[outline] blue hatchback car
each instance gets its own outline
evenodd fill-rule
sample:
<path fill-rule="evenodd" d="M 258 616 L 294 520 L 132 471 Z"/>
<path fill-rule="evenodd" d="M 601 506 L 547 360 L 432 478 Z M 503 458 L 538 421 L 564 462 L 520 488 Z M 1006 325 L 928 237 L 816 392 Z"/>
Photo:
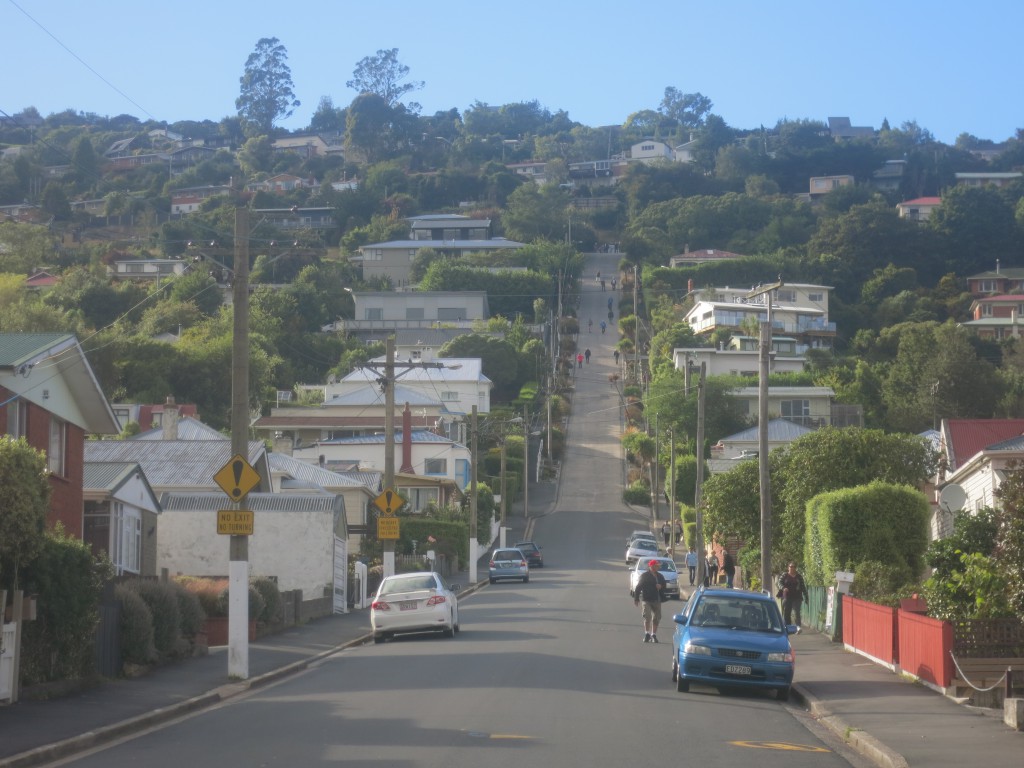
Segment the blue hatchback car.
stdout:
<path fill-rule="evenodd" d="M 672 678 L 680 692 L 687 692 L 691 683 L 722 687 L 742 687 L 774 690 L 779 701 L 788 701 L 795 668 L 795 656 L 788 636 L 799 631 L 795 625 L 784 625 L 778 605 L 769 594 L 723 588 L 701 588 L 693 593 L 681 613 L 674 616 Z"/>

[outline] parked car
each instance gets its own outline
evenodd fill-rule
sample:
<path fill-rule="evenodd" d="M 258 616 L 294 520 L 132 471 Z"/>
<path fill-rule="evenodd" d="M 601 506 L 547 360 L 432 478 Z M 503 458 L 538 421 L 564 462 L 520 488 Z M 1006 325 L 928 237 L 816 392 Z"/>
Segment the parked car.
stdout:
<path fill-rule="evenodd" d="M 447 584 L 437 572 L 388 575 L 383 579 L 372 602 L 370 616 L 374 642 L 379 643 L 399 633 L 433 631 L 439 631 L 447 637 L 453 637 L 460 630 L 457 595 L 459 584 Z"/>
<path fill-rule="evenodd" d="M 777 603 L 769 594 L 724 588 L 702 588 L 691 595 L 682 612 L 674 617 L 672 676 L 679 692 L 687 692 L 692 682 L 721 687 L 744 687 L 774 690 L 779 701 L 788 700 L 795 669 L 795 655 L 788 636 L 798 632 L 796 625 L 784 625 Z"/>
<path fill-rule="evenodd" d="M 529 580 L 529 565 L 526 557 L 519 549 L 511 548 L 495 549 L 489 561 L 489 582 L 493 584 L 502 579 L 511 579 L 520 580 L 526 584 Z"/>
<path fill-rule="evenodd" d="M 645 530 L 634 530 L 627 539 L 626 545 L 627 547 L 637 539 L 642 538 L 657 542 L 656 536 L 651 531 Z"/>
<path fill-rule="evenodd" d="M 641 558 L 637 560 L 629 575 L 629 594 L 633 597 L 639 578 L 648 568 L 650 560 L 657 560 L 659 564 L 659 570 L 667 582 L 664 592 L 665 598 L 680 599 L 680 592 L 678 580 L 678 573 L 675 562 L 671 558 L 665 557 L 653 557 L 645 559 Z"/>
<path fill-rule="evenodd" d="M 632 566 L 639 559 L 646 561 L 659 555 L 658 546 L 656 541 L 640 538 L 635 540 L 627 547 L 625 555 L 625 562 L 627 567 Z"/>
<path fill-rule="evenodd" d="M 531 568 L 540 568 L 544 566 L 544 562 L 540 547 L 531 541 L 517 542 L 513 546 L 521 551 L 526 557 L 528 564 Z"/>

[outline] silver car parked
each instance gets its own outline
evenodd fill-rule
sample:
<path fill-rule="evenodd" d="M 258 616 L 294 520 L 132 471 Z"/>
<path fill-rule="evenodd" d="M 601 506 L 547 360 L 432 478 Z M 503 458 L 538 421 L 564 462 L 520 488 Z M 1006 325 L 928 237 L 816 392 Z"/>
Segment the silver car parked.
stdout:
<path fill-rule="evenodd" d="M 520 580 L 526 584 L 529 580 L 529 567 L 527 559 L 521 550 L 514 548 L 499 548 L 493 552 L 489 561 L 489 582 L 493 584 L 502 579 L 511 579 Z"/>

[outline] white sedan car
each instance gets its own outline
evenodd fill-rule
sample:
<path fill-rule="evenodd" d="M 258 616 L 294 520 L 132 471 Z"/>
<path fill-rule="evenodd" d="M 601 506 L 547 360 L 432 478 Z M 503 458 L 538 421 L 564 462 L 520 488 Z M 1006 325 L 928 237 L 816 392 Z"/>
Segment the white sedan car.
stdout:
<path fill-rule="evenodd" d="M 435 572 L 421 573 L 389 575 L 381 583 L 372 603 L 370 616 L 374 642 L 380 643 L 398 633 L 408 633 L 438 631 L 447 637 L 452 637 L 460 630 L 457 599 L 458 584 L 447 585 L 442 577 Z"/>
<path fill-rule="evenodd" d="M 665 598 L 680 600 L 680 592 L 678 579 L 679 575 L 674 560 L 668 557 L 659 556 L 646 559 L 639 559 L 630 571 L 629 595 L 633 596 L 640 577 L 648 569 L 650 560 L 657 560 L 659 564 L 659 571 L 666 580 L 666 587 L 664 591 Z"/>
<path fill-rule="evenodd" d="M 626 566 L 629 567 L 635 564 L 639 560 L 646 562 L 652 558 L 660 556 L 657 543 L 652 539 L 639 538 L 634 540 L 626 549 L 625 560 Z"/>

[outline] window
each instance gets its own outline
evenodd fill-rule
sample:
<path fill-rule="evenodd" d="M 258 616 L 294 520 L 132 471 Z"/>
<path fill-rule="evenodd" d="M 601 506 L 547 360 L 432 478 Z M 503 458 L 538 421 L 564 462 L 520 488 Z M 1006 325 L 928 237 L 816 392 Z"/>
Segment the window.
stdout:
<path fill-rule="evenodd" d="M 447 459 L 434 459 L 425 459 L 424 464 L 424 474 L 431 475 L 447 475 Z"/>
<path fill-rule="evenodd" d="M 420 307 L 418 308 L 410 307 L 406 307 L 406 320 L 424 320 L 424 308 Z"/>
<path fill-rule="evenodd" d="M 440 307 L 437 311 L 437 319 L 441 321 L 460 321 L 466 316 L 466 310 L 461 308 L 450 308 Z"/>
<path fill-rule="evenodd" d="M 7 432 L 12 438 L 16 439 L 27 435 L 27 429 L 28 409 L 26 401 L 18 398 L 8 404 L 7 409 Z"/>
<path fill-rule="evenodd" d="M 113 411 L 122 429 L 130 420 L 130 409 L 126 408 L 114 408 Z"/>
<path fill-rule="evenodd" d="M 776 292 L 776 299 L 781 302 L 789 302 L 791 303 L 796 301 L 796 294 L 795 290 L 779 289 Z"/>
<path fill-rule="evenodd" d="M 783 418 L 804 418 L 810 416 L 809 400 L 803 399 L 799 400 L 784 400 L 780 402 L 781 414 Z"/>
<path fill-rule="evenodd" d="M 642 145 L 641 147 L 641 151 L 652 151 L 655 149 L 655 145 L 651 144 L 646 144 L 648 145 Z"/>
<path fill-rule="evenodd" d="M 996 285 L 994 280 L 982 280 L 978 282 L 978 292 L 989 293 L 996 291 Z"/>
<path fill-rule="evenodd" d="M 454 402 L 459 400 L 459 393 L 455 391 L 441 391 L 441 400 L 444 402 Z"/>
<path fill-rule="evenodd" d="M 473 228 L 469 230 L 469 239 L 478 240 L 487 240 L 487 228 Z"/>
<path fill-rule="evenodd" d="M 445 228 L 443 231 L 443 240 L 455 240 L 459 239 L 459 230 L 455 228 Z"/>
<path fill-rule="evenodd" d="M 418 251 L 418 249 L 412 248 L 413 249 L 409 249 L 408 253 L 410 262 L 414 261 L 417 255 Z"/>
<path fill-rule="evenodd" d="M 438 489 L 422 487 L 415 488 L 409 487 L 399 487 L 397 490 L 401 496 L 407 500 L 409 508 L 412 512 L 421 512 L 430 504 L 438 504 Z"/>
<path fill-rule="evenodd" d="M 65 469 L 66 427 L 66 423 L 55 417 L 51 417 L 50 423 L 47 459 L 49 472 L 55 475 L 63 477 Z"/>
<path fill-rule="evenodd" d="M 141 543 L 141 514 L 138 509 L 125 507 L 123 503 L 114 500 L 111 507 L 111 529 L 110 558 L 118 573 L 140 573 Z"/>
<path fill-rule="evenodd" d="M 993 308 L 991 304 L 986 303 L 981 305 L 981 315 L 984 317 L 991 317 L 993 313 Z"/>
<path fill-rule="evenodd" d="M 808 301 L 816 303 L 822 303 L 824 300 L 824 293 L 808 293 Z"/>
<path fill-rule="evenodd" d="M 364 310 L 365 320 L 380 321 L 383 319 L 383 309 L 378 307 L 379 308 L 367 308 Z"/>
<path fill-rule="evenodd" d="M 364 261 L 378 261 L 383 260 L 383 249 L 368 249 L 363 252 L 363 257 Z"/>

